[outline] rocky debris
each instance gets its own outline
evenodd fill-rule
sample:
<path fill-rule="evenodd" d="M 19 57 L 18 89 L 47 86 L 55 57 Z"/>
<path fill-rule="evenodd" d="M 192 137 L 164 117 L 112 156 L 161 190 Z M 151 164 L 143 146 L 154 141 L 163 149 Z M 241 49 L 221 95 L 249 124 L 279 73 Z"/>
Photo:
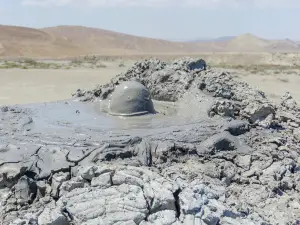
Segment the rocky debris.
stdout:
<path fill-rule="evenodd" d="M 250 130 L 250 125 L 246 121 L 238 120 L 232 120 L 224 127 L 224 131 L 228 131 L 231 135 L 236 136 L 242 135 Z"/>
<path fill-rule="evenodd" d="M 46 209 L 39 215 L 38 219 L 37 224 L 42 225 L 70 225 L 70 221 L 68 219 L 65 215 L 63 215 L 61 211 L 57 209 L 48 208 L 44 208 Z"/>
<path fill-rule="evenodd" d="M 35 197 L 35 196 L 37 192 L 37 186 L 34 180 L 25 176 L 24 176 L 19 179 L 17 184 L 14 187 L 14 198 L 17 199 L 17 204 L 21 205 L 29 203 L 31 203 Z"/>
<path fill-rule="evenodd" d="M 78 92 L 73 95 L 81 100 L 83 98 L 85 102 L 87 99 L 94 98 L 107 99 L 114 90 L 116 85 L 117 85 L 124 81 L 136 80 L 140 82 L 148 88 L 151 94 L 153 99 L 157 100 L 174 101 L 178 100 L 184 92 L 188 90 L 191 84 L 194 79 L 194 75 L 193 75 L 188 72 L 192 70 L 188 69 L 191 68 L 193 69 L 198 68 L 197 71 L 201 71 L 205 69 L 203 65 L 203 60 L 191 60 L 193 59 L 182 61 L 177 61 L 170 65 L 165 64 L 159 60 L 154 58 L 136 63 L 133 67 L 123 74 L 120 74 L 113 78 L 110 83 L 102 86 L 100 86 L 93 90 L 92 93 L 83 93 L 82 91 Z M 181 65 L 185 65 L 183 70 Z"/>
<path fill-rule="evenodd" d="M 121 74 L 112 79 L 111 82 L 105 85 L 99 86 L 94 89 L 90 91 L 87 91 L 79 89 L 72 95 L 77 98 L 81 101 L 88 101 L 95 100 L 95 98 L 106 99 L 114 90 L 115 86 L 124 81 L 133 80 L 140 80 L 138 79 L 144 76 L 145 77 L 156 71 L 162 70 L 166 67 L 166 63 L 163 62 L 158 59 L 154 58 L 150 58 L 152 59 L 149 59 L 137 62 L 130 68 L 128 70 L 125 74 Z M 145 85 L 143 82 L 141 83 Z"/>
<path fill-rule="evenodd" d="M 190 92 L 195 95 L 199 92 L 204 92 L 214 97 L 219 98 L 212 105 L 208 113 L 211 117 L 216 115 L 247 119 L 250 123 L 257 124 L 268 127 L 268 123 L 263 121 L 275 115 L 275 108 L 273 103 L 268 100 L 263 92 L 251 88 L 248 84 L 234 80 L 232 76 L 228 73 L 214 69 L 207 69 L 205 61 L 201 59 L 184 58 L 175 61 L 168 64 L 164 63 L 159 60 L 154 58 L 136 63 L 133 67 L 126 72 L 118 75 L 108 84 L 100 86 L 93 90 L 88 92 L 77 91 L 73 96 L 82 101 L 88 101 L 98 99 L 109 99 L 111 94 L 117 85 L 124 81 L 136 80 L 140 82 L 148 88 L 154 100 L 169 101 L 173 102 L 181 99 L 186 92 Z"/>
<path fill-rule="evenodd" d="M 90 185 L 78 187 L 63 194 L 54 206 L 50 203 L 38 216 L 38 224 L 127 224 L 189 224 L 194 223 L 217 224 L 222 220 L 230 220 L 238 224 L 240 220 L 246 221 L 247 216 L 240 212 L 232 209 L 223 199 L 226 193 L 224 189 L 213 188 L 206 185 L 198 180 L 191 181 L 186 187 L 181 187 L 175 182 L 145 168 L 137 167 L 102 165 L 104 166 L 92 166 L 81 172 L 81 167 L 77 175 L 91 179 L 98 178 L 109 172 L 111 182 L 105 186 L 94 186 Z M 37 215 L 32 215 L 32 220 Z M 247 220 L 251 221 L 250 216 Z"/>
<path fill-rule="evenodd" d="M 255 225 L 278 224 L 300 224 L 300 151 L 300 124 L 299 107 L 289 94 L 285 94 L 280 105 L 275 105 L 268 100 L 261 91 L 253 89 L 245 83 L 235 81 L 229 73 L 215 69 L 207 69 L 204 60 L 185 58 L 167 64 L 155 58 L 138 62 L 125 73 L 113 78 L 110 83 L 89 91 L 78 90 L 74 97 L 81 101 L 108 100 L 115 87 L 124 81 L 133 80 L 139 81 L 148 88 L 153 98 L 157 100 L 174 101 L 188 110 L 194 112 L 184 123 L 181 115 L 166 116 L 173 123 L 167 123 L 159 117 L 158 123 L 145 123 L 142 127 L 118 128 L 107 130 L 101 127 L 86 126 L 85 111 L 80 109 L 80 115 L 73 110 L 76 117 L 74 124 L 61 121 L 47 122 L 43 128 L 36 129 L 32 124 L 39 126 L 41 122 L 35 113 L 41 109 L 28 110 L 23 107 L 1 107 L 0 115 L 0 220 L 3 224 L 70 225 L 116 224 L 123 225 L 158 225 L 201 224 L 216 225 L 251 224 Z M 207 110 L 202 108 L 207 102 L 210 106 Z M 93 117 L 92 123 L 98 123 Z M 52 106 L 45 106 L 46 111 Z"/>
<path fill-rule="evenodd" d="M 171 65 L 171 67 L 175 69 L 176 70 L 186 70 L 187 72 L 192 71 L 201 71 L 206 69 L 207 67 L 207 66 L 206 62 L 202 59 L 201 58 L 197 59 L 189 57 L 185 57 L 185 58 L 178 59 L 173 61 Z"/>
<path fill-rule="evenodd" d="M 300 108 L 297 103 L 290 94 L 291 93 L 287 93 L 283 96 L 282 96 L 280 105 L 278 107 L 278 111 L 276 115 L 276 117 L 280 123 L 291 128 L 296 128 L 300 126 Z"/>
<path fill-rule="evenodd" d="M 238 138 L 233 136 L 228 132 L 224 132 L 220 133 L 212 136 L 206 140 L 200 143 L 201 144 L 197 146 L 197 152 L 199 155 L 206 154 L 212 155 L 223 151 L 232 151 L 247 152 L 247 150 L 251 151 L 249 147 L 242 143 L 241 142 Z"/>
<path fill-rule="evenodd" d="M 237 111 L 234 104 L 231 101 L 227 100 L 216 100 L 211 107 L 208 112 L 208 114 L 211 118 L 212 117 L 216 115 L 219 115 L 223 117 L 230 117 L 235 118 L 236 112 Z"/>
<path fill-rule="evenodd" d="M 52 189 L 51 196 L 54 198 L 58 198 L 59 196 L 59 190 L 61 186 L 63 183 L 64 182 L 70 179 L 70 174 L 68 173 L 58 172 L 60 173 L 56 173 L 52 176 L 51 191 Z"/>
<path fill-rule="evenodd" d="M 290 94 L 289 92 L 288 92 L 284 94 L 281 99 L 281 103 L 280 105 L 286 109 L 289 110 L 295 111 L 299 111 L 299 107 L 298 107 L 297 103 Z"/>
<path fill-rule="evenodd" d="M 263 121 L 270 115 L 275 115 L 275 110 L 274 105 L 265 97 L 264 93 L 258 90 L 253 89 L 247 83 L 235 81 L 231 75 L 225 72 L 219 72 L 215 70 L 211 70 L 200 76 L 201 80 L 198 85 L 200 90 L 205 91 L 211 94 L 215 97 L 222 98 L 222 100 L 217 100 L 211 108 L 208 115 L 212 116 L 216 114 L 223 116 L 228 116 L 236 118 L 247 119 L 251 123 L 255 124 L 259 123 Z"/>
<path fill-rule="evenodd" d="M 294 128 L 293 134 L 296 140 L 300 142 L 300 128 L 296 128 L 295 130 Z"/>
<path fill-rule="evenodd" d="M 275 109 L 270 105 L 266 103 L 258 105 L 259 104 L 250 104 L 246 106 L 242 113 L 242 115 L 243 117 L 248 118 L 251 123 L 256 124 L 257 124 L 269 117 L 269 115 L 273 116 L 275 113 Z M 271 119 L 273 119 L 272 117 Z"/>

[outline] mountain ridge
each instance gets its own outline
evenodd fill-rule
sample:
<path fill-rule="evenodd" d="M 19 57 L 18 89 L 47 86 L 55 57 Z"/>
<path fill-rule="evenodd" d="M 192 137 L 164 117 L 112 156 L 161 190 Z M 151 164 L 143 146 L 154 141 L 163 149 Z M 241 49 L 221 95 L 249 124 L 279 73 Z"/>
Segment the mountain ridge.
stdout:
<path fill-rule="evenodd" d="M 182 42 L 178 42 L 132 35 L 103 29 L 81 26 L 77 26 L 63 25 L 38 29 L 26 27 L 14 26 L 0 25 L 0 56 L 9 57 L 60 57 L 75 56 L 91 54 L 114 54 L 120 55 L 125 54 L 168 54 L 212 52 L 300 52 L 300 44 L 288 39 L 282 40 L 269 40 L 261 38 L 249 33 L 237 36 L 228 36 L 206 41 Z"/>

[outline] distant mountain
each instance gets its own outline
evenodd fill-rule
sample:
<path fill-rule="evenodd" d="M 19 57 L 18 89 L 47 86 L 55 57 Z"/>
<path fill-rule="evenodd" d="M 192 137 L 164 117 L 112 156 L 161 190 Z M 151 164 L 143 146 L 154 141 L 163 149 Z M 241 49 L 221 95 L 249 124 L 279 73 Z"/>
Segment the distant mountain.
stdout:
<path fill-rule="evenodd" d="M 61 26 L 38 29 L 29 28 L 25 27 L 9 26 L 0 25 L 0 56 L 8 56 L 13 57 L 17 56 L 36 57 L 64 57 L 91 54 L 141 54 L 186 52 L 193 51 L 193 46 L 174 42 L 130 35 L 120 33 L 101 29 L 84 27 L 82 26 Z"/>
<path fill-rule="evenodd" d="M 206 49 L 211 51 L 222 52 L 300 52 L 300 46 L 296 43 L 288 39 L 282 40 L 269 40 L 261 38 L 249 33 L 247 33 L 235 37 L 231 36 L 218 38 L 217 39 L 209 40 L 205 41 L 193 42 L 199 48 Z"/>
<path fill-rule="evenodd" d="M 144 37 L 135 36 L 116 32 L 102 29 L 85 27 L 81 26 L 58 26 L 56 27 L 51 27 L 42 29 L 43 31 L 48 33 L 56 37 L 61 37 L 65 39 L 82 47 L 86 51 L 94 54 L 109 53 L 114 53 L 118 54 L 123 53 L 133 54 L 146 53 L 173 52 L 180 52 L 188 50 L 189 46 L 180 43 L 163 40 Z"/>
<path fill-rule="evenodd" d="M 229 41 L 227 45 L 226 44 L 226 49 L 229 51 L 239 51 L 242 49 L 243 51 L 256 52 L 278 52 L 276 51 L 282 52 L 299 51 L 299 46 L 294 42 L 288 39 L 282 40 L 268 40 L 260 38 L 252 34 L 248 33 L 236 37 Z"/>
<path fill-rule="evenodd" d="M 21 56 L 26 56 L 30 57 L 35 56 L 45 56 L 58 57 L 68 55 L 78 55 L 82 51 L 80 47 L 65 39 L 61 37 L 55 37 L 41 30 L 24 27 L 10 26 L 6 26 L 0 25 L 0 56 L 14 56 L 12 57 Z"/>
<path fill-rule="evenodd" d="M 288 39 L 282 40 L 268 40 L 257 37 L 251 34 L 245 34 L 235 37 L 221 37 L 216 39 L 195 41 L 191 42 L 175 42 L 150 38 L 135 36 L 101 29 L 78 26 L 61 26 L 37 29 L 22 27 L 0 25 L 0 56 L 16 57 L 20 56 L 31 57 L 65 57 L 91 54 L 114 55 L 155 54 L 182 54 L 208 52 L 300 52 L 300 48 L 299 44 Z"/>
<path fill-rule="evenodd" d="M 232 39 L 236 37 L 234 36 L 225 36 L 223 37 L 213 38 L 209 38 L 197 39 L 189 41 L 187 42 L 218 42 L 227 41 Z"/>
<path fill-rule="evenodd" d="M 225 37 L 220 37 L 215 39 L 214 41 L 228 41 L 233 39 L 237 36 L 223 36 Z"/>

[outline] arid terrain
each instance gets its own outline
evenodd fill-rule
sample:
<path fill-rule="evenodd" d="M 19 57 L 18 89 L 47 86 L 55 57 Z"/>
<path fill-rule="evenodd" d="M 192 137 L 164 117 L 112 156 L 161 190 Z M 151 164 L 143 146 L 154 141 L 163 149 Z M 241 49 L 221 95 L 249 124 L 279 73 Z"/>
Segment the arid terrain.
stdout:
<path fill-rule="evenodd" d="M 300 48 L 298 43 L 290 40 L 268 40 L 257 37 L 251 34 L 245 34 L 235 37 L 225 38 L 220 41 L 212 40 L 188 42 L 176 42 L 140 37 L 94 28 L 75 26 L 61 26 L 38 29 L 0 25 L 0 81 L 1 85 L 0 96 L 0 104 L 28 103 L 46 101 L 50 101 L 69 98 L 71 93 L 78 88 L 89 88 L 106 82 L 112 77 L 124 71 L 136 61 L 151 57 L 157 57 L 163 60 L 169 61 L 186 56 L 202 58 L 212 67 L 224 68 L 233 71 L 236 77 L 262 89 L 273 99 L 278 100 L 279 96 L 289 90 L 298 101 L 300 95 L 298 91 L 300 62 Z"/>
<path fill-rule="evenodd" d="M 207 40 L 209 41 L 183 42 L 173 42 L 169 41 L 136 36 L 95 28 L 76 26 L 61 26 L 38 29 L 23 27 L 8 26 L 0 25 L 0 57 L 30 57 L 45 58 L 49 57 L 62 58 L 89 54 L 104 55 L 132 55 L 136 54 L 140 55 L 151 54 L 187 54 L 203 52 L 300 52 L 299 44 L 291 40 L 268 40 L 249 34 L 245 34 L 221 41 Z"/>
<path fill-rule="evenodd" d="M 101 84 L 108 82 L 111 78 L 120 73 L 124 72 L 138 60 L 145 58 L 154 57 L 145 55 L 144 56 L 94 57 L 86 57 L 70 60 L 42 60 L 38 61 L 26 59 L 27 60 L 0 61 L 0 104 L 17 104 L 61 100 L 71 98 L 71 94 L 79 88 L 84 88 L 89 89 Z M 208 54 L 202 54 L 197 56 L 205 59 L 211 67 L 223 68 L 239 80 L 245 81 L 251 85 L 265 91 L 268 96 L 274 101 L 278 101 L 285 92 L 290 92 L 299 103 L 300 101 L 300 89 L 298 88 L 300 83 L 300 54 L 294 53 L 285 54 L 257 53 L 230 53 Z M 182 56 L 162 55 L 156 57 L 171 61 Z"/>

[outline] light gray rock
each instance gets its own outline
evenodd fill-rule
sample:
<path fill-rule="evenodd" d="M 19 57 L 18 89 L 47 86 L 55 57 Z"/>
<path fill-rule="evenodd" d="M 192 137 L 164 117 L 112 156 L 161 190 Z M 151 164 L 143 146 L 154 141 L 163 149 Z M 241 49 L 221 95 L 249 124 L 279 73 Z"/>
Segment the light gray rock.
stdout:
<path fill-rule="evenodd" d="M 249 123 L 245 121 L 237 120 L 233 120 L 224 126 L 224 131 L 228 131 L 231 135 L 236 136 L 241 135 L 249 131 L 250 129 Z"/>
<path fill-rule="evenodd" d="M 135 150 L 137 155 L 139 156 L 139 161 L 143 164 L 141 165 L 148 166 L 152 166 L 152 157 L 153 147 L 151 142 L 143 140 L 140 144 L 137 145 L 136 150 Z M 155 145 L 154 147 L 156 147 Z"/>
<path fill-rule="evenodd" d="M 102 174 L 98 177 L 96 177 L 92 178 L 91 182 L 91 186 L 94 187 L 107 188 L 111 186 L 112 184 L 112 173 L 109 172 L 107 173 Z"/>
<path fill-rule="evenodd" d="M 300 128 L 295 129 L 293 130 L 293 134 L 296 140 L 299 141 L 300 141 Z"/>
<path fill-rule="evenodd" d="M 62 183 L 59 189 L 59 195 L 61 196 L 73 190 L 78 188 L 82 188 L 86 186 L 86 182 L 84 181 L 82 177 L 75 177 L 67 181 Z"/>
<path fill-rule="evenodd" d="M 200 71 L 205 70 L 207 66 L 205 61 L 202 59 L 197 59 L 189 57 L 185 57 L 185 58 L 174 60 L 171 65 L 172 67 L 173 68 L 178 70 L 195 71 Z"/>
<path fill-rule="evenodd" d="M 191 74 L 188 73 L 183 71 L 177 71 L 172 68 L 168 68 L 152 73 L 150 79 L 148 78 L 145 82 L 155 100 L 166 101 L 175 101 L 179 99 L 184 93 L 187 89 L 188 90 L 194 78 Z"/>
<path fill-rule="evenodd" d="M 68 225 L 70 224 L 67 218 L 60 212 L 56 209 L 46 208 L 44 210 L 38 218 L 38 224 L 41 225 Z"/>
<path fill-rule="evenodd" d="M 60 172 L 55 174 L 52 177 L 52 182 L 51 186 L 52 190 L 51 195 L 52 197 L 57 198 L 59 194 L 58 192 L 60 187 L 61 187 L 62 183 L 68 180 L 69 180 L 70 176 L 70 175 L 71 174 L 67 173 Z"/>
<path fill-rule="evenodd" d="M 0 187 L 4 188 L 7 187 L 11 188 L 13 186 L 17 183 L 19 177 L 22 176 L 33 164 L 35 162 L 30 160 L 29 162 L 10 163 L 6 163 L 1 166 L 0 167 Z"/>
<path fill-rule="evenodd" d="M 95 177 L 96 177 L 100 174 L 98 174 L 98 169 L 100 169 L 96 166 L 91 166 L 87 167 L 81 167 L 78 169 L 79 173 L 80 176 L 84 179 L 90 181 Z"/>
<path fill-rule="evenodd" d="M 243 117 L 248 118 L 251 123 L 258 123 L 263 121 L 271 115 L 273 119 L 273 117 L 275 113 L 275 110 L 273 106 L 267 103 L 261 104 L 254 102 L 252 104 L 248 104 L 246 108 L 241 113 Z"/>
<path fill-rule="evenodd" d="M 281 106 L 285 107 L 288 110 L 297 110 L 299 109 L 297 103 L 294 99 L 289 92 L 288 92 L 284 94 L 281 99 Z"/>
<path fill-rule="evenodd" d="M 213 104 L 209 110 L 208 115 L 212 117 L 212 116 L 217 115 L 219 115 L 225 117 L 230 117 L 235 118 L 235 114 L 236 110 L 234 103 L 228 100 L 216 100 Z"/>
<path fill-rule="evenodd" d="M 29 213 L 30 214 L 27 214 L 23 216 L 22 217 L 17 219 L 11 223 L 9 224 L 12 225 L 39 225 L 38 222 L 38 216 L 37 214 L 33 214 Z"/>
<path fill-rule="evenodd" d="M 253 221 L 246 219 L 242 219 L 238 220 L 238 222 L 234 219 L 233 218 L 225 217 L 226 218 L 222 218 L 220 223 L 226 225 L 237 225 L 235 224 L 244 225 L 261 225 L 264 223 L 257 223 L 254 221 Z"/>
<path fill-rule="evenodd" d="M 176 217 L 176 212 L 172 210 L 163 210 L 165 211 L 160 211 L 156 213 L 149 215 L 148 219 L 147 217 L 147 221 L 148 222 L 144 221 L 139 225 L 174 225 L 179 224 L 179 223 Z"/>
<path fill-rule="evenodd" d="M 280 121 L 285 122 L 294 122 L 299 125 L 300 125 L 300 119 L 292 113 L 283 111 L 281 111 L 277 113 L 277 117 L 278 117 Z"/>
<path fill-rule="evenodd" d="M 252 160 L 252 156 L 250 155 L 238 155 L 234 160 L 234 161 L 236 164 L 238 166 L 242 168 L 246 171 L 248 171 L 250 168 Z"/>
<path fill-rule="evenodd" d="M 161 182 L 154 180 L 150 182 L 148 186 L 147 184 L 144 188 L 144 193 L 147 200 L 150 205 L 150 213 L 154 213 L 158 211 L 167 210 L 176 210 L 176 208 L 174 196 L 172 191 L 165 187 L 164 187 L 163 183 L 159 183 Z"/>
<path fill-rule="evenodd" d="M 9 189 L 7 188 L 2 188 L 4 189 L 0 189 L 0 212 L 3 212 L 4 208 L 4 206 L 5 202 L 9 195 Z"/>
<path fill-rule="evenodd" d="M 95 165 L 93 166 L 82 166 L 78 168 L 77 169 L 78 172 L 77 175 L 82 177 L 84 179 L 88 181 L 90 181 L 94 178 L 106 173 L 110 173 L 114 171 L 114 167 L 113 166 L 109 166 L 104 164 L 104 165 L 100 167 Z"/>
<path fill-rule="evenodd" d="M 58 204 L 65 205 L 66 208 L 71 215 L 82 224 L 114 224 L 118 222 L 123 222 L 134 221 L 135 223 L 139 223 L 145 219 L 147 215 L 147 204 L 142 191 L 141 187 L 125 184 L 123 184 L 118 186 L 101 189 L 97 188 L 93 189 L 85 188 L 77 188 L 67 193 L 60 198 Z"/>
<path fill-rule="evenodd" d="M 17 203 L 21 205 L 29 203 L 33 201 L 37 192 L 37 186 L 35 181 L 31 179 L 26 176 L 24 176 L 19 179 L 17 184 L 15 186 L 14 196 L 17 200 Z"/>

